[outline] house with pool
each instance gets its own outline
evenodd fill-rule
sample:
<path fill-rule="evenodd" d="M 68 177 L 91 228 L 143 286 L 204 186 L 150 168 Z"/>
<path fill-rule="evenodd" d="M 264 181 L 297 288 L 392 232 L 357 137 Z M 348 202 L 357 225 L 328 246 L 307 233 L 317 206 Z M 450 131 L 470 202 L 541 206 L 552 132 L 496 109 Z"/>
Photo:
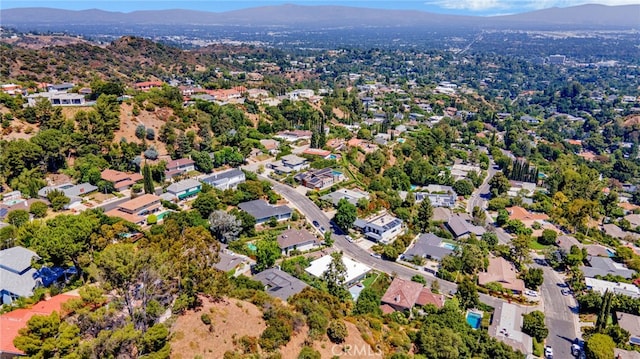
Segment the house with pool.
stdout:
<path fill-rule="evenodd" d="M 322 169 L 316 170 L 310 170 L 306 172 L 300 173 L 295 176 L 294 179 L 306 187 L 311 189 L 320 190 L 330 187 L 335 184 L 343 181 L 345 177 L 342 172 L 337 171 L 331 168 L 327 167 Z"/>
<path fill-rule="evenodd" d="M 441 238 L 432 233 L 423 233 L 417 237 L 412 246 L 407 249 L 404 254 L 404 259 L 410 261 L 416 257 L 438 261 L 442 260 L 446 256 L 451 254 L 456 250 L 456 245 L 451 243 L 446 242 Z"/>

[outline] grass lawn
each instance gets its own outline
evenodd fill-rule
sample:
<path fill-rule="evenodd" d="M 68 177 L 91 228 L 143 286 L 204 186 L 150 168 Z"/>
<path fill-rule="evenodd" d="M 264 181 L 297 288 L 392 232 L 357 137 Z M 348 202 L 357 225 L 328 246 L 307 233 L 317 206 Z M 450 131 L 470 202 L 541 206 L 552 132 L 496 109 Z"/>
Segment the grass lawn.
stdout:
<path fill-rule="evenodd" d="M 531 249 L 536 250 L 544 250 L 550 247 L 549 245 L 544 245 L 538 242 L 536 238 L 532 238 L 529 244 Z"/>
<path fill-rule="evenodd" d="M 379 275 L 379 273 L 375 272 L 371 272 L 373 273 L 369 273 L 362 282 L 363 286 L 366 288 L 367 288 L 371 285 L 378 279 Z"/>

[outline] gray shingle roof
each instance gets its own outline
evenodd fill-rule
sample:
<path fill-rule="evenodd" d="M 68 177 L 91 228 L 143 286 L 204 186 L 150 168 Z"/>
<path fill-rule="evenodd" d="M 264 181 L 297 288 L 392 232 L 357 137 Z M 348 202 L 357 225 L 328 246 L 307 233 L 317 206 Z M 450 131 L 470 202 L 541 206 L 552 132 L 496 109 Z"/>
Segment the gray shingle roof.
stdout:
<path fill-rule="evenodd" d="M 591 266 L 583 266 L 580 268 L 584 274 L 585 277 L 589 277 L 593 278 L 598 275 L 602 276 L 606 276 L 608 274 L 620 276 L 628 279 L 632 277 L 635 271 L 627 268 L 622 265 L 615 262 L 610 258 L 598 257 L 592 257 L 588 260 Z"/>
<path fill-rule="evenodd" d="M 261 219 L 275 217 L 282 215 L 291 214 L 292 210 L 288 207 L 284 205 L 278 206 L 273 206 L 269 204 L 263 200 L 259 199 L 242 203 L 241 202 L 238 206 L 240 209 L 248 213 L 257 219 Z"/>
<path fill-rule="evenodd" d="M 185 191 L 190 189 L 193 188 L 201 186 L 200 182 L 194 179 L 187 179 L 174 183 L 167 187 L 167 192 L 173 193 L 177 193 Z"/>
<path fill-rule="evenodd" d="M 281 270 L 275 268 L 271 268 L 254 275 L 253 279 L 262 282 L 266 287 L 266 292 L 271 295 L 286 301 L 290 297 L 302 291 L 308 285 L 300 280 Z"/>
<path fill-rule="evenodd" d="M 442 246 L 442 238 L 439 237 L 432 233 L 421 234 L 416 240 L 413 246 L 406 251 L 404 255 L 409 260 L 416 256 L 421 257 L 429 257 L 438 260 L 454 252 L 450 249 Z"/>
<path fill-rule="evenodd" d="M 210 185 L 215 186 L 218 184 L 227 182 L 231 179 L 243 177 L 245 176 L 243 170 L 238 169 L 231 170 L 214 174 L 213 175 L 202 179 L 202 182 L 206 183 Z"/>
<path fill-rule="evenodd" d="M 31 296 L 38 282 L 36 278 L 37 270 L 31 267 L 31 262 L 32 258 L 39 258 L 36 253 L 23 247 L 18 246 L 0 251 L 0 291 L 5 291 L 22 297 Z"/>

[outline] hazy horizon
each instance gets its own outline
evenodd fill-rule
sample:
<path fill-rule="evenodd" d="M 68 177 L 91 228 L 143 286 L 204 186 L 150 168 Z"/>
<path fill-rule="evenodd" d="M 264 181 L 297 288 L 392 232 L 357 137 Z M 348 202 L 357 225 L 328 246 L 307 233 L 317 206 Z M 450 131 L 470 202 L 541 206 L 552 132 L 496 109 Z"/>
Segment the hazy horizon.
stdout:
<path fill-rule="evenodd" d="M 411 1 L 338 1 L 292 0 L 288 1 L 266 0 L 242 1 L 147 1 L 143 0 L 133 1 L 120 0 L 102 1 L 93 1 L 67 0 L 57 1 L 35 0 L 5 0 L 0 3 L 0 10 L 19 8 L 42 7 L 69 10 L 84 10 L 95 9 L 107 11 L 128 13 L 137 11 L 152 10 L 193 10 L 213 12 L 217 13 L 265 6 L 274 6 L 288 4 L 313 6 L 322 5 L 332 5 L 393 10 L 416 10 L 434 13 L 479 16 L 486 16 L 522 13 L 554 7 L 568 7 L 587 4 L 595 4 L 612 6 L 640 4 L 637 0 L 598 0 L 594 1 L 574 0 L 433 0 Z"/>

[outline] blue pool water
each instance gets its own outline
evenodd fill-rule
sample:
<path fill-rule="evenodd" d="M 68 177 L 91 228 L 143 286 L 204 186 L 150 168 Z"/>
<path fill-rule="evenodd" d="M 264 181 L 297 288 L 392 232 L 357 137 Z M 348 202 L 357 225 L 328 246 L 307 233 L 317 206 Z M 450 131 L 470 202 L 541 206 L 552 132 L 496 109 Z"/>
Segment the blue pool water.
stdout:
<path fill-rule="evenodd" d="M 419 187 L 416 185 L 411 185 L 411 189 L 412 191 L 417 189 Z"/>
<path fill-rule="evenodd" d="M 156 215 L 158 220 L 163 220 L 166 216 L 172 212 L 167 210 L 167 211 L 162 212 Z"/>
<path fill-rule="evenodd" d="M 252 243 L 248 243 L 247 246 L 251 251 L 255 251 L 257 250 L 257 246 L 256 245 Z"/>
<path fill-rule="evenodd" d="M 342 175 L 342 172 L 341 172 L 334 170 L 333 169 L 332 173 L 334 176 L 338 176 Z"/>
<path fill-rule="evenodd" d="M 5 205 L 12 206 L 19 203 L 26 201 L 22 199 L 9 199 L 11 200 L 6 200 L 4 203 Z"/>
<path fill-rule="evenodd" d="M 613 251 L 609 249 L 606 249 L 607 253 L 609 257 L 615 257 L 616 253 Z"/>
<path fill-rule="evenodd" d="M 466 318 L 467 323 L 474 329 L 478 329 L 480 327 L 482 319 L 482 315 L 478 313 L 472 312 L 468 312 Z"/>
<path fill-rule="evenodd" d="M 444 242 L 443 244 L 442 242 L 442 247 L 446 248 L 450 250 L 456 250 L 457 248 L 457 246 L 453 244 Z"/>
<path fill-rule="evenodd" d="M 334 154 L 330 154 L 328 157 L 328 159 L 333 160 L 337 159 L 337 156 Z"/>

